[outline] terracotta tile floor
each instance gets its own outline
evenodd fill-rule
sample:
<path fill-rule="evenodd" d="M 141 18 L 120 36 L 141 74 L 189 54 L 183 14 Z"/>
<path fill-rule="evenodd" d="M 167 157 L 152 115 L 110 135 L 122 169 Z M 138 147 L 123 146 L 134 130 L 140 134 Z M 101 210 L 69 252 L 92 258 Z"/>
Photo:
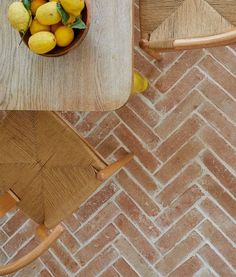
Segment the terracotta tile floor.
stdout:
<path fill-rule="evenodd" d="M 135 67 L 150 79 L 150 87 L 145 95 L 139 95 L 131 99 L 126 106 L 115 112 L 69 113 L 63 115 L 75 125 L 79 132 L 89 140 L 108 161 L 112 161 L 125 151 L 132 150 L 137 157 L 98 191 L 72 216 L 65 221 L 67 231 L 59 242 L 39 260 L 14 276 L 39 276 L 43 277 L 78 276 L 126 277 L 177 276 L 181 277 L 200 276 L 236 276 L 236 110 L 236 46 L 231 47 L 166 54 L 162 62 L 158 63 L 145 55 L 137 46 L 139 33 L 138 20 L 136 15 L 135 34 Z M 20 212 L 14 211 L 1 220 L 0 239 L 0 262 L 4 263 L 35 245 L 32 223 Z M 138 6 L 134 7 L 137 16 Z"/>

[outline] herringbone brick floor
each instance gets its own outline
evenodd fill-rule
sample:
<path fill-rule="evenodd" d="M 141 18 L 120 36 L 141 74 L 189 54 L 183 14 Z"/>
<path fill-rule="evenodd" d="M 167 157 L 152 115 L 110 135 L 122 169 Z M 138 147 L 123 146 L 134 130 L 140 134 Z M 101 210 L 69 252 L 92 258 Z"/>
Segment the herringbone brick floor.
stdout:
<path fill-rule="evenodd" d="M 14 276 L 39 276 L 44 277 L 57 276 L 114 277 L 119 276 L 130 277 L 139 276 L 143 277 L 160 276 L 180 277 L 201 276 L 236 276 L 236 114 L 236 46 L 166 54 L 162 62 L 158 63 L 147 56 L 138 48 L 139 29 L 138 20 L 138 7 L 136 3 L 135 8 L 135 67 L 150 80 L 150 88 L 145 94 L 132 97 L 126 106 L 115 112 L 71 113 L 63 114 L 78 130 L 108 161 L 112 161 L 127 150 L 135 153 L 135 159 L 131 162 L 113 178 L 106 183 L 73 215 L 65 221 L 66 231 L 61 240 L 48 252 L 35 262 Z M 33 235 L 35 225 L 19 211 L 13 211 L 1 220 L 0 239 L 0 262 L 4 263 L 34 247 L 37 242 Z"/>

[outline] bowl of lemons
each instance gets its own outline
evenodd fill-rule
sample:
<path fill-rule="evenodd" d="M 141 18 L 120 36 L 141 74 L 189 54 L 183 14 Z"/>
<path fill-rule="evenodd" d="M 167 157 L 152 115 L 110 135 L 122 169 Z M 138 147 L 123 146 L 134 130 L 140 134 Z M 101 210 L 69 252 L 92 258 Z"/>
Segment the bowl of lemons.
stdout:
<path fill-rule="evenodd" d="M 30 50 L 39 55 L 42 55 L 48 57 L 56 57 L 64 55 L 81 44 L 89 29 L 91 17 L 91 9 L 90 0 L 49 0 L 51 1 L 43 0 L 24 0 L 20 1 L 16 1 L 10 4 L 8 11 L 8 19 L 12 27 L 20 33 L 21 38 Z"/>

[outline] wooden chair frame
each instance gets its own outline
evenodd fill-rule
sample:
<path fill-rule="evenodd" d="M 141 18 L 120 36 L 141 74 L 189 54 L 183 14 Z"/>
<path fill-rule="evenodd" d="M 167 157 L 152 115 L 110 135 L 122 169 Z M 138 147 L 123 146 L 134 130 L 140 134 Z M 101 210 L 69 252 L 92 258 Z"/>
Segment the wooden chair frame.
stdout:
<path fill-rule="evenodd" d="M 236 42 L 236 28 L 227 32 L 209 36 L 198 37 L 194 38 L 178 39 L 166 41 L 150 41 L 149 38 L 150 35 L 141 35 L 142 37 L 139 43 L 140 47 L 151 56 L 158 60 L 160 60 L 162 57 L 160 53 L 165 52 L 183 50 L 193 49 L 200 48 L 207 48 L 212 47 L 223 46 L 232 44 Z"/>
<path fill-rule="evenodd" d="M 37 236 L 43 241 L 29 253 L 15 261 L 5 265 L 0 265 L 0 276 L 7 275 L 19 270 L 28 265 L 41 256 L 44 252 L 48 250 L 53 243 L 61 236 L 64 230 L 63 226 L 60 224 L 55 227 L 49 235 L 47 234 L 48 232 L 47 228 L 42 224 L 37 227 Z M 111 176 L 133 158 L 133 154 L 127 154 L 122 158 L 112 164 L 97 172 L 97 180 L 104 181 Z M 10 190 L 0 197 L 0 216 L 4 216 L 10 210 L 15 207 L 20 200 L 14 193 L 14 192 Z"/>

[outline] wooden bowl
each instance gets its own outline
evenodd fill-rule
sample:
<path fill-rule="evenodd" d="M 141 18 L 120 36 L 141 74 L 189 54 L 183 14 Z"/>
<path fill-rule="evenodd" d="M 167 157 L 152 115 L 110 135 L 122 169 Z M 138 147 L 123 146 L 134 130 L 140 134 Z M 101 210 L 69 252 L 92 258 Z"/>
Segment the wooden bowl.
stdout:
<path fill-rule="evenodd" d="M 45 54 L 41 54 L 41 56 L 50 57 L 58 57 L 66 54 L 72 50 L 73 49 L 79 46 L 86 36 L 89 30 L 90 25 L 91 21 L 91 0 L 85 0 L 85 7 L 82 12 L 81 15 L 82 15 L 82 19 L 86 25 L 88 27 L 87 28 L 82 30 L 76 29 L 74 29 L 75 36 L 74 39 L 70 45 L 66 47 L 60 47 L 56 46 L 54 49 L 49 52 Z M 28 41 L 31 35 L 30 31 L 28 30 L 23 39 L 24 42 L 29 49 L 28 42 Z"/>

